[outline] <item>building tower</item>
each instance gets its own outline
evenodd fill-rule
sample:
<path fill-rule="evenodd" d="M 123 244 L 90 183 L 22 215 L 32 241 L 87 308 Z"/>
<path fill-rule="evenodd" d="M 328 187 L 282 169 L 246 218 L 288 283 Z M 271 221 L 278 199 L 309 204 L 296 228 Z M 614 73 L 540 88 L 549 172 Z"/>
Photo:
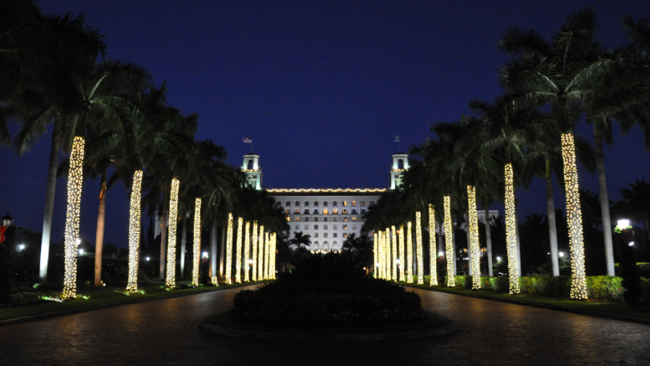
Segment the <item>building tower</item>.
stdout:
<path fill-rule="evenodd" d="M 241 169 L 246 175 L 246 180 L 248 185 L 258 191 L 262 189 L 262 170 L 259 164 L 259 155 L 251 153 L 243 156 L 243 163 Z"/>
<path fill-rule="evenodd" d="M 397 153 L 392 155 L 393 162 L 390 173 L 390 182 L 391 180 L 390 189 L 393 190 L 399 188 L 402 184 L 402 177 L 404 172 L 409 169 L 408 154 Z"/>

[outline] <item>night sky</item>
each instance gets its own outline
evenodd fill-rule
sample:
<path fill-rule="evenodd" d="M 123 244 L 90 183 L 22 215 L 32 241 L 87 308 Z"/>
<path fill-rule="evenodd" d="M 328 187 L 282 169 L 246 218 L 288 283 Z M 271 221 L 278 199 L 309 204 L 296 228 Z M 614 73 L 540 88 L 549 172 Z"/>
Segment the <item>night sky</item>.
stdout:
<path fill-rule="evenodd" d="M 468 102 L 474 98 L 491 100 L 502 92 L 497 84 L 497 69 L 508 58 L 495 47 L 501 33 L 509 26 L 533 27 L 548 38 L 572 12 L 592 5 L 596 11 L 603 45 L 612 49 L 624 44 L 621 16 L 650 17 L 650 1 L 354 1 L 282 1 L 42 0 L 41 5 L 45 13 L 85 13 L 88 23 L 105 35 L 109 50 L 106 58 L 131 60 L 149 70 L 157 87 L 165 80 L 169 88 L 168 103 L 187 114 L 195 112 L 201 116 L 197 140 L 211 139 L 228 150 L 228 162 L 237 166 L 251 147 L 242 143 L 242 137 L 252 137 L 264 174 L 264 188 L 386 188 L 389 183 L 390 155 L 398 151 L 392 136 L 400 135 L 402 152 L 426 139 L 434 122 L 458 120 L 463 113 L 469 114 Z M 46 134 L 22 159 L 7 147 L 0 150 L 3 167 L 0 182 L 0 214 L 9 210 L 17 225 L 41 232 L 48 158 L 51 136 Z M 615 136 L 615 145 L 605 150 L 610 199 L 620 199 L 619 190 L 636 179 L 650 180 L 650 152 L 643 150 L 641 131 L 637 127 L 626 137 Z M 126 248 L 128 227 L 128 194 L 121 185 L 108 192 L 106 242 Z M 100 182 L 87 180 L 82 198 L 81 236 L 94 243 Z M 520 220 L 530 213 L 546 213 L 544 182 L 539 178 L 528 192 L 518 191 Z M 52 240 L 61 240 L 64 232 L 66 179 L 58 179 Z M 580 186 L 598 192 L 597 176 L 580 171 Z M 580 126 L 576 132 L 593 141 L 591 126 Z M 564 208 L 564 197 L 556 187 L 556 206 Z"/>

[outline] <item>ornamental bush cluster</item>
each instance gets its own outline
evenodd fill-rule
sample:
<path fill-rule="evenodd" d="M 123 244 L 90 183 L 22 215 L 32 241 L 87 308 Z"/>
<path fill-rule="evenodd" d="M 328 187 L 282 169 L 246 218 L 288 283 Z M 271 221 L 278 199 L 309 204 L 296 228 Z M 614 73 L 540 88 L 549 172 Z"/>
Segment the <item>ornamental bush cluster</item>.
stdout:
<path fill-rule="evenodd" d="M 232 320 L 249 323 L 295 327 L 307 326 L 316 327 L 400 324 L 425 320 L 427 315 L 422 307 L 420 298 L 415 293 L 406 291 L 403 287 L 385 280 L 374 279 L 367 276 L 363 270 L 344 257 L 334 253 L 310 255 L 294 265 L 292 272 L 280 274 L 277 281 L 266 285 L 254 291 L 248 290 L 239 292 L 234 298 L 234 309 L 231 313 Z"/>

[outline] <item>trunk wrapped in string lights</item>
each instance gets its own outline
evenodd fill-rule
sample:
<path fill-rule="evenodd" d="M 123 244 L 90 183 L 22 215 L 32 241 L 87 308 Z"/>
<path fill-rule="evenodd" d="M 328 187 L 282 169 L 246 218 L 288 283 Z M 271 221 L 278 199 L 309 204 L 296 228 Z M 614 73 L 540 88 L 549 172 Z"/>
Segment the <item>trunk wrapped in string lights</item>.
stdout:
<path fill-rule="evenodd" d="M 133 178 L 130 202 L 129 231 L 129 267 L 127 287 L 126 289 L 128 293 L 133 293 L 137 292 L 138 288 L 137 280 L 139 268 L 139 251 L 141 231 L 141 192 L 143 172 L 142 170 L 137 170 L 134 174 Z"/>
<path fill-rule="evenodd" d="M 254 282 L 258 281 L 257 274 L 257 255 L 258 249 L 257 251 L 258 237 L 258 223 L 256 219 L 253 223 L 252 241 L 251 246 L 251 257 L 252 261 L 251 270 L 251 280 Z"/>
<path fill-rule="evenodd" d="M 275 232 L 271 234 L 271 262 L 270 260 L 271 268 L 271 279 L 276 279 L 276 244 L 277 236 Z"/>
<path fill-rule="evenodd" d="M 506 238 L 508 262 L 509 282 L 509 294 L 519 294 L 520 292 L 518 274 L 518 258 L 517 235 L 515 208 L 514 183 L 514 175 L 512 165 L 513 164 L 509 163 L 504 166 L 505 180 L 505 210 L 506 232 Z"/>
<path fill-rule="evenodd" d="M 387 256 L 386 260 L 388 280 L 395 280 L 394 274 L 395 274 L 393 270 L 394 258 L 391 261 L 391 231 L 389 227 L 387 227 L 385 233 L 386 254 Z"/>
<path fill-rule="evenodd" d="M 270 279 L 270 233 L 266 232 L 265 235 L 265 279 Z"/>
<path fill-rule="evenodd" d="M 455 287 L 454 259 L 453 232 L 453 225 L 451 217 L 451 196 L 444 196 L 444 222 L 445 242 L 446 248 L 445 252 L 447 267 L 447 287 Z"/>
<path fill-rule="evenodd" d="M 180 183 L 179 179 L 173 178 L 172 181 L 170 194 L 169 215 L 168 248 L 167 253 L 166 276 L 166 286 L 170 288 L 175 288 L 176 261 L 176 243 L 177 235 L 178 213 L 178 194 Z"/>
<path fill-rule="evenodd" d="M 201 198 L 195 198 L 195 209 L 193 231 L 193 256 L 192 279 L 192 285 L 199 287 L 199 272 L 201 245 L 201 206 L 202 202 Z"/>
<path fill-rule="evenodd" d="M 587 300 L 587 293 L 583 233 L 581 207 L 580 203 L 578 175 L 576 164 L 576 160 L 574 138 L 573 134 L 562 134 L 562 153 L 564 165 L 564 175 L 566 195 L 566 199 L 567 221 L 569 230 L 572 273 L 572 282 L 570 295 L 572 299 Z"/>
<path fill-rule="evenodd" d="M 83 167 L 85 143 L 84 137 L 79 136 L 74 137 L 70 158 L 67 189 L 68 190 L 65 232 L 65 266 L 63 291 L 62 295 L 64 299 L 72 299 L 76 298 L 77 267 L 77 262 L 80 209 L 80 205 L 83 181 Z"/>
<path fill-rule="evenodd" d="M 237 231 L 236 248 L 235 277 L 235 283 L 241 283 L 241 275 L 242 267 L 241 269 L 242 261 L 242 237 L 244 221 L 242 217 L 238 217 L 238 226 Z"/>
<path fill-rule="evenodd" d="M 398 281 L 398 259 L 397 254 L 398 252 L 396 236 L 396 231 L 395 226 L 391 226 L 391 236 L 392 234 L 391 240 L 392 262 L 392 278 L 394 281 Z"/>
<path fill-rule="evenodd" d="M 416 210 L 416 244 L 417 266 L 418 279 L 417 284 L 420 285 L 424 283 L 423 253 L 422 236 L 421 219 L 421 212 Z"/>
<path fill-rule="evenodd" d="M 232 257 L 233 223 L 233 217 L 232 213 L 229 213 L 228 216 L 227 237 L 226 242 L 226 262 L 224 276 L 225 274 L 225 278 L 227 285 L 232 283 L 231 275 L 232 265 Z"/>
<path fill-rule="evenodd" d="M 249 282 L 250 280 L 249 274 L 250 270 L 249 260 L 250 256 L 249 250 L 250 246 L 250 221 L 246 221 L 245 226 L 245 234 L 243 254 L 244 276 L 244 282 Z"/>
<path fill-rule="evenodd" d="M 374 268 L 373 275 L 374 278 L 378 278 L 378 244 L 377 233 L 373 233 L 373 260 L 374 260 L 373 264 Z"/>
<path fill-rule="evenodd" d="M 430 248 L 430 286 L 438 286 L 437 275 L 437 269 L 436 236 L 436 231 L 435 214 L 434 205 L 429 204 L 428 208 L 429 226 Z"/>
<path fill-rule="evenodd" d="M 380 279 L 384 279 L 384 257 L 383 238 L 383 234 L 381 230 L 377 232 L 378 246 L 378 274 Z"/>
<path fill-rule="evenodd" d="M 480 249 L 479 238 L 478 221 L 476 205 L 476 190 L 474 186 L 467 185 L 468 199 L 468 216 L 470 236 L 470 248 L 472 272 L 472 289 L 477 290 L 481 288 L 480 273 Z"/>
<path fill-rule="evenodd" d="M 407 274 L 406 272 L 407 278 L 407 283 L 413 283 L 414 265 L 413 247 L 412 232 L 412 223 L 410 220 L 407 224 L 407 255 L 408 259 Z"/>
<path fill-rule="evenodd" d="M 258 266 L 258 281 L 264 280 L 263 266 L 264 262 L 264 226 L 262 225 L 261 224 L 259 232 L 258 249 L 258 256 L 257 260 Z"/>
<path fill-rule="evenodd" d="M 390 255 L 389 251 L 388 234 L 386 231 L 382 231 L 382 251 L 383 265 L 383 269 L 384 279 L 389 280 L 390 280 L 390 270 L 389 261 Z"/>
<path fill-rule="evenodd" d="M 400 268 L 400 281 L 402 282 L 406 281 L 405 271 L 407 267 L 407 263 L 405 253 L 405 245 L 404 238 L 405 236 L 404 225 L 400 225 L 398 240 L 399 240 L 399 246 Z"/>

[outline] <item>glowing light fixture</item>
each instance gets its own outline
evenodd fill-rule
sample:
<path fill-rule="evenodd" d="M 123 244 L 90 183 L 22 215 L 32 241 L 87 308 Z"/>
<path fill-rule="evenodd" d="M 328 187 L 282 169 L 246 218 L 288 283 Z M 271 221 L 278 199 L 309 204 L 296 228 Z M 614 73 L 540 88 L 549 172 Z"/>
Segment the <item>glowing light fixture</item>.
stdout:
<path fill-rule="evenodd" d="M 226 257 L 225 276 L 226 284 L 231 284 L 232 282 L 231 274 L 232 264 L 232 253 L 233 247 L 232 249 L 233 231 L 233 216 L 231 212 L 228 215 L 227 237 L 226 244 Z"/>
<path fill-rule="evenodd" d="M 412 238 L 412 222 L 408 220 L 407 225 L 407 255 L 408 264 L 407 277 L 407 283 L 413 283 L 414 267 L 413 245 Z"/>
<path fill-rule="evenodd" d="M 437 271 L 436 248 L 436 231 L 435 214 L 434 205 L 429 204 L 428 208 L 429 222 L 430 249 L 430 286 L 438 286 L 437 275 Z"/>
<path fill-rule="evenodd" d="M 447 277 L 447 287 L 455 287 L 454 259 L 453 236 L 453 225 L 451 217 L 451 196 L 444 196 L 444 225 L 445 239 L 446 249 Z"/>
<path fill-rule="evenodd" d="M 250 222 L 246 220 L 245 229 L 245 236 L 244 245 L 243 256 L 244 260 L 245 260 L 250 257 L 249 249 L 250 245 Z M 244 273 L 244 282 L 249 282 L 249 273 L 250 269 L 248 265 L 245 264 Z"/>
<path fill-rule="evenodd" d="M 478 220 L 476 206 L 476 190 L 474 186 L 467 185 L 468 199 L 468 210 L 470 241 L 471 264 L 472 266 L 472 289 L 477 290 L 481 288 L 480 273 L 480 246 L 479 241 Z"/>
<path fill-rule="evenodd" d="M 405 233 L 403 225 L 400 225 L 399 234 L 398 239 L 399 237 L 399 250 L 400 252 L 399 257 L 402 259 L 400 269 L 400 281 L 402 282 L 406 281 L 405 271 L 407 268 L 407 259 L 405 255 L 405 250 L 404 233 Z"/>
<path fill-rule="evenodd" d="M 73 142 L 72 151 L 71 151 L 68 175 L 68 194 L 65 233 L 65 270 L 64 274 L 63 299 L 72 299 L 76 297 L 77 259 L 79 226 L 80 208 L 80 204 L 83 180 L 83 166 L 85 142 L 83 137 L 75 136 Z"/>
<path fill-rule="evenodd" d="M 422 239 L 421 216 L 421 212 L 416 210 L 416 244 L 417 266 L 418 280 L 417 284 L 424 284 L 424 278 L 423 257 Z"/>
<path fill-rule="evenodd" d="M 518 259 L 517 236 L 515 208 L 514 183 L 514 175 L 512 165 L 513 164 L 509 163 L 504 165 L 505 183 L 505 212 L 506 234 L 507 255 L 509 278 L 509 294 L 519 294 L 520 292 L 518 276 Z"/>
<path fill-rule="evenodd" d="M 195 211 L 194 215 L 193 236 L 193 255 L 192 278 L 192 286 L 199 286 L 199 272 L 201 244 L 201 214 L 202 198 L 195 198 Z M 205 252 L 206 257 L 207 259 L 207 252 Z"/>
<path fill-rule="evenodd" d="M 178 212 L 178 194 L 180 181 L 173 177 L 171 186 L 169 210 L 169 219 L 168 244 L 167 257 L 166 280 L 166 286 L 170 288 L 175 288 L 176 256 L 176 244 L 177 234 Z"/>
<path fill-rule="evenodd" d="M 129 293 L 137 293 L 138 290 L 137 277 L 139 269 L 139 250 L 141 231 L 141 191 L 143 172 L 142 170 L 136 170 L 133 176 L 132 188 L 130 200 L 129 233 L 129 266 L 128 279 L 126 291 Z"/>
<path fill-rule="evenodd" d="M 567 221 L 569 229 L 570 247 L 572 274 L 572 280 L 570 296 L 573 299 L 587 300 L 587 292 L 583 233 L 581 208 L 579 196 L 579 187 L 574 140 L 573 134 L 562 134 L 562 153 L 564 165 L 564 174 L 566 198 Z"/>
<path fill-rule="evenodd" d="M 236 247 L 235 278 L 235 283 L 241 283 L 241 276 L 242 240 L 242 235 L 244 222 L 242 217 L 238 217 L 238 225 L 237 232 Z"/>
<path fill-rule="evenodd" d="M 251 275 L 251 280 L 254 282 L 258 281 L 257 274 L 257 266 L 253 263 L 258 260 L 257 256 L 258 228 L 258 223 L 256 219 L 253 223 L 252 243 L 251 264 L 252 262 Z"/>

